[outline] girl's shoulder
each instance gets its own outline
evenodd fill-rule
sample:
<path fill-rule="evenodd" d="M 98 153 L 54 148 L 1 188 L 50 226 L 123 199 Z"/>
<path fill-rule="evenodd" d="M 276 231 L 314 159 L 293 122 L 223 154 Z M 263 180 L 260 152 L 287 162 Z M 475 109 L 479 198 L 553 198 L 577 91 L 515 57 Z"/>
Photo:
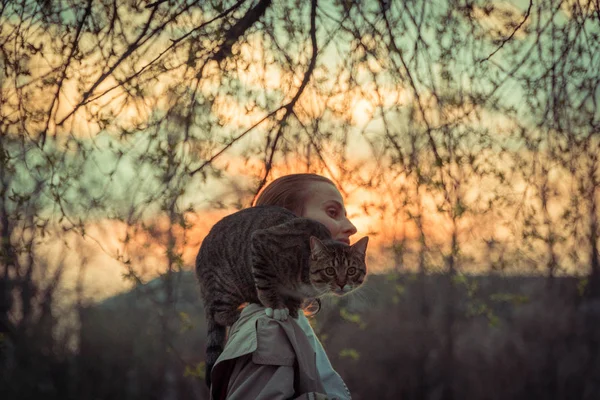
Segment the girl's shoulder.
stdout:
<path fill-rule="evenodd" d="M 228 339 L 223 352 L 216 363 L 237 358 L 251 353 L 253 361 L 258 364 L 279 365 L 293 365 L 296 358 L 296 351 L 304 351 L 302 340 L 298 341 L 299 335 L 304 333 L 296 321 L 290 318 L 286 321 L 279 321 L 267 316 L 264 311 L 264 307 L 254 304 L 249 304 L 242 312 L 237 322 L 231 327 Z"/>
<path fill-rule="evenodd" d="M 254 304 L 246 307 L 242 312 L 237 322 L 231 327 L 229 337 L 223 351 L 212 370 L 212 376 L 213 388 L 226 387 L 230 381 L 230 375 L 239 369 L 252 368 L 266 366 L 278 366 L 277 371 L 293 368 L 294 388 L 300 393 L 324 393 L 323 385 L 320 379 L 315 360 L 315 352 L 306 334 L 295 319 L 289 318 L 285 321 L 279 321 L 267 316 L 264 307 Z"/>

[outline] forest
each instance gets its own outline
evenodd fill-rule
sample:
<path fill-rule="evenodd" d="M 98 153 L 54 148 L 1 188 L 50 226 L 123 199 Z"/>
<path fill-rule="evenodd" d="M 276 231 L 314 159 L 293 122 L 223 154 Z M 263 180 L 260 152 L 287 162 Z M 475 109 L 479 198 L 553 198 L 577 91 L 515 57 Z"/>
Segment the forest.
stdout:
<path fill-rule="evenodd" d="M 323 308 L 311 321 L 332 361 L 356 399 L 600 399 L 600 3 L 596 0 L 279 0 L 0 0 L 0 396 L 4 399 L 207 399 L 204 377 L 205 322 L 193 265 L 199 247 L 210 226 L 224 216 L 253 204 L 259 192 L 277 177 L 294 172 L 312 172 L 328 177 L 339 187 L 359 237 L 369 235 L 367 283 L 353 296 L 323 300 Z"/>

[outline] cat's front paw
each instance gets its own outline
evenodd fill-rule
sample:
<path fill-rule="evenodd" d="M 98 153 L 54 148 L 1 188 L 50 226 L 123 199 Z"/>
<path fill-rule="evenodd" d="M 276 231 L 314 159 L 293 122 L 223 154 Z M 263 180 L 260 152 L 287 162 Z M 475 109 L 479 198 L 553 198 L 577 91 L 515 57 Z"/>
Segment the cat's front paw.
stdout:
<path fill-rule="evenodd" d="M 265 312 L 267 316 L 276 320 L 283 321 L 287 320 L 287 319 L 289 315 L 289 309 L 287 308 L 276 308 L 274 309 L 269 307 L 265 309 Z"/>

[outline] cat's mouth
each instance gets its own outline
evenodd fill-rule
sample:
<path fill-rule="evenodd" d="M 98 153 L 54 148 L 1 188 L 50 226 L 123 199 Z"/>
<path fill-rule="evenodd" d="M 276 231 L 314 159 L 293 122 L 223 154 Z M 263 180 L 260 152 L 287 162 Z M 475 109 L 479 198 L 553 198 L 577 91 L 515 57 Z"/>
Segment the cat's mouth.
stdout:
<path fill-rule="evenodd" d="M 334 285 L 330 285 L 330 292 L 337 296 L 343 296 L 351 292 L 354 288 L 354 286 L 350 284 L 345 284 L 343 287 L 338 284 Z"/>

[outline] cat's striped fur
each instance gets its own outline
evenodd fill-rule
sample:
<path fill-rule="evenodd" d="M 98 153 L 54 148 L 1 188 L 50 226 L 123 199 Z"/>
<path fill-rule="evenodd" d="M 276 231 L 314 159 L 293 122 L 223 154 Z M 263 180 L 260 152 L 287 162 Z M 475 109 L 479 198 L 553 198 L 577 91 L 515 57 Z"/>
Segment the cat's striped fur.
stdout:
<path fill-rule="evenodd" d="M 245 303 L 258 303 L 273 309 L 287 308 L 291 316 L 295 318 L 304 299 L 315 298 L 328 293 L 344 294 L 361 285 L 366 275 L 365 255 L 368 238 L 363 238 L 352 246 L 333 240 L 327 228 L 321 223 L 297 216 L 284 208 L 273 206 L 259 206 L 242 210 L 224 218 L 215 225 L 203 241 L 196 259 L 196 271 L 200 284 L 207 319 L 206 380 L 210 387 L 210 371 L 223 349 L 226 337 L 226 327 L 232 325 L 239 316 L 241 306 Z"/>

